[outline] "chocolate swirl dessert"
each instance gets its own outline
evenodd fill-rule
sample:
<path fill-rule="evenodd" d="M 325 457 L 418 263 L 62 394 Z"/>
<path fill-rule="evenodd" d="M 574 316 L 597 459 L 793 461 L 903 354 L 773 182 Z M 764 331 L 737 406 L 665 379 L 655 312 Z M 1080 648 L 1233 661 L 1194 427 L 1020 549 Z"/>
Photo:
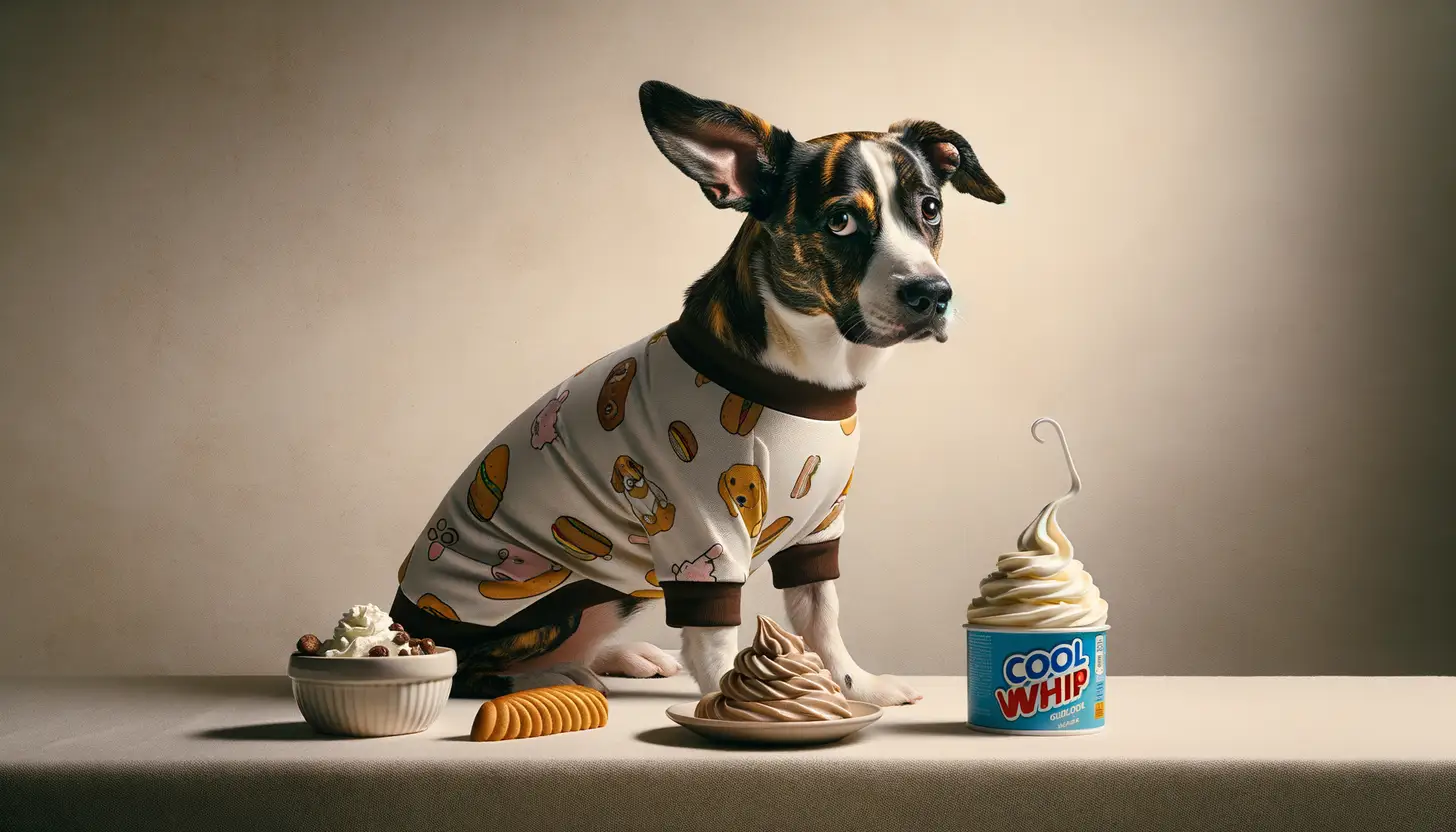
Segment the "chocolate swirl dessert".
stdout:
<path fill-rule="evenodd" d="M 808 650 L 802 638 L 788 632 L 766 616 L 760 616 L 753 644 L 736 655 L 733 669 L 724 674 L 720 682 L 720 691 L 704 697 L 697 705 L 695 716 L 707 719 L 768 722 L 817 721 L 849 718 L 851 714 L 847 700 L 817 654 Z"/>

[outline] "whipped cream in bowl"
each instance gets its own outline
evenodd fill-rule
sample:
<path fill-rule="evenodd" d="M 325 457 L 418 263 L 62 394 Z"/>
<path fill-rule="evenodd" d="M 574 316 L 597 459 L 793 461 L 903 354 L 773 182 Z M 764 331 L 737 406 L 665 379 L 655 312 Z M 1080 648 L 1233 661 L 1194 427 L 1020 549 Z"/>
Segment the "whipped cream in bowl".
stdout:
<path fill-rule="evenodd" d="M 397 633 L 389 629 L 394 622 L 386 612 L 374 604 L 354 605 L 342 614 L 331 638 L 323 643 L 323 654 L 327 657 L 367 657 L 372 647 L 381 646 L 389 650 L 391 655 L 398 655 L 401 649 L 393 643 Z M 403 653 L 408 654 L 409 650 L 406 646 Z"/>

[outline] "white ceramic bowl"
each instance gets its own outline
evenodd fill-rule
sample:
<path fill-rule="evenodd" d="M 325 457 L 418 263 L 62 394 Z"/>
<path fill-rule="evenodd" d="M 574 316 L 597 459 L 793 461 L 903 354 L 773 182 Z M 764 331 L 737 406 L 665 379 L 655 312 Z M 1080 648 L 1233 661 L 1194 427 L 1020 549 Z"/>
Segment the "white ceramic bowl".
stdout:
<path fill-rule="evenodd" d="M 360 737 L 380 737 L 416 733 L 426 730 L 439 716 L 448 700 L 457 661 L 453 650 L 441 647 L 436 653 L 427 655 L 365 658 L 324 657 L 295 654 L 290 657 L 288 673 L 296 703 L 305 720 L 321 732 Z"/>

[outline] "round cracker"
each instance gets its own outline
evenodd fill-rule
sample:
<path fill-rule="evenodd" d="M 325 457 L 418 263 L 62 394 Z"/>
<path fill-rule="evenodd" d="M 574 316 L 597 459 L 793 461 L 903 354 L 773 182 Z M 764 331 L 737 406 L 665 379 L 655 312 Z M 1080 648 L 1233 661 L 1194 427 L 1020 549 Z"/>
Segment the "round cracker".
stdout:
<path fill-rule="evenodd" d="M 555 689 L 554 694 L 563 707 L 573 715 L 574 730 L 586 730 L 592 726 L 595 716 L 594 711 L 590 709 L 585 701 L 569 692 L 569 686 L 561 686 Z"/>
<path fill-rule="evenodd" d="M 602 692 L 590 687 L 580 686 L 581 693 L 595 705 L 600 717 L 597 727 L 604 727 L 607 723 L 609 711 L 609 706 L 606 697 Z"/>
<path fill-rule="evenodd" d="M 561 705 L 554 696 L 541 689 L 523 692 L 523 696 L 529 698 L 542 713 L 545 719 L 541 736 L 561 733 L 569 730 L 569 721 L 564 713 Z"/>
<path fill-rule="evenodd" d="M 533 738 L 541 736 L 545 726 L 545 717 L 541 710 L 532 699 L 523 692 L 518 692 L 514 697 L 514 705 L 523 715 L 523 725 L 519 738 Z"/>
<path fill-rule="evenodd" d="M 586 728 L 591 718 L 591 714 L 581 702 L 566 693 L 563 686 L 554 686 L 545 690 L 564 714 L 567 721 L 567 731 L 578 731 Z"/>
<path fill-rule="evenodd" d="M 590 696 L 591 689 L 581 686 L 574 685 L 563 688 L 563 693 L 575 699 L 585 710 L 587 718 L 584 728 L 591 729 L 599 728 L 604 725 L 606 716 L 604 706 L 596 699 Z"/>
<path fill-rule="evenodd" d="M 510 740 L 518 738 L 521 732 L 522 724 L 522 714 L 513 701 L 503 699 L 500 704 L 506 717 L 505 726 L 501 739 Z"/>
<path fill-rule="evenodd" d="M 491 741 L 499 741 L 505 739 L 511 722 L 510 709 L 507 705 L 499 701 L 491 700 L 496 713 L 494 725 L 488 738 Z"/>
<path fill-rule="evenodd" d="M 498 721 L 498 710 L 492 699 L 482 703 L 473 723 L 470 736 L 473 741 L 488 741 Z"/>

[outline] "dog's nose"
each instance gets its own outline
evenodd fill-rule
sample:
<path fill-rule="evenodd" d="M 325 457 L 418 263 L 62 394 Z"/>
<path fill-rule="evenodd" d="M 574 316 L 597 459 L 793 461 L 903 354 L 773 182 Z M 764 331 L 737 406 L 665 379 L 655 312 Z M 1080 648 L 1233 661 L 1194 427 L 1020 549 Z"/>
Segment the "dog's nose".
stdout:
<path fill-rule="evenodd" d="M 939 275 L 913 278 L 900 287 L 897 293 L 899 299 L 903 305 L 918 315 L 945 314 L 952 295 L 951 285 L 945 277 Z"/>
<path fill-rule="evenodd" d="M 746 497 L 738 496 L 735 501 L 741 506 L 746 505 Z"/>

